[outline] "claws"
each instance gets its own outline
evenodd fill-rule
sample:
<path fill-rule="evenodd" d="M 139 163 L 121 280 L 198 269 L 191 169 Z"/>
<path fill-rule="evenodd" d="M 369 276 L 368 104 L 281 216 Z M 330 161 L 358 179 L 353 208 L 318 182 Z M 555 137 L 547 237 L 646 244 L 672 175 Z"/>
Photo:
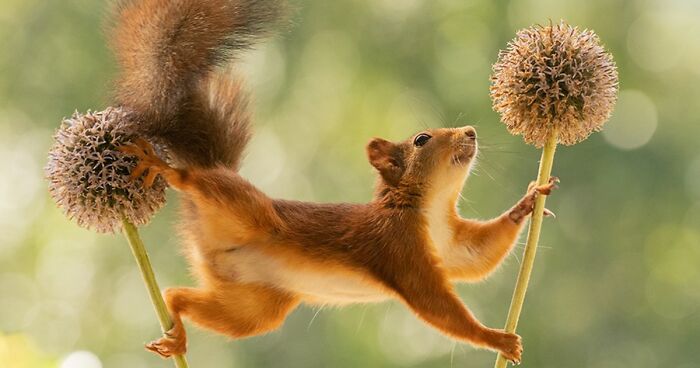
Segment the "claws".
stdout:
<path fill-rule="evenodd" d="M 137 164 L 131 172 L 130 177 L 133 181 L 142 176 L 147 170 L 148 172 L 143 182 L 144 187 L 149 188 L 153 185 L 158 175 L 166 168 L 168 168 L 167 164 L 158 157 L 151 144 L 143 138 L 136 138 L 132 143 L 118 147 L 117 150 L 126 154 L 136 156 L 138 160 Z"/>
<path fill-rule="evenodd" d="M 550 210 L 546 208 L 543 211 L 544 216 L 549 217 L 556 218 L 556 214 Z"/>
<path fill-rule="evenodd" d="M 145 345 L 146 349 L 159 355 L 164 358 L 168 358 L 174 355 L 183 355 L 186 351 L 186 340 L 183 333 L 174 328 L 164 333 L 164 336 Z"/>
<path fill-rule="evenodd" d="M 123 153 L 130 155 L 138 156 L 142 154 L 142 150 L 139 147 L 132 143 L 133 144 L 129 144 L 117 147 L 117 150 Z"/>
<path fill-rule="evenodd" d="M 553 176 L 551 177 L 550 177 L 547 184 L 542 185 L 534 187 L 535 190 L 539 193 L 545 195 L 550 195 L 553 190 L 558 188 L 558 185 L 557 185 L 560 181 L 558 177 Z"/>
<path fill-rule="evenodd" d="M 502 356 L 513 364 L 516 365 L 520 364 L 522 356 L 523 350 L 521 337 L 516 334 L 499 331 L 494 331 L 496 337 L 493 341 L 495 349 L 499 351 Z"/>
<path fill-rule="evenodd" d="M 149 168 L 148 169 L 148 173 L 144 181 L 144 185 L 146 188 L 150 188 L 154 183 L 158 175 L 159 173 L 160 175 L 161 170 L 155 167 L 151 167 Z"/>
<path fill-rule="evenodd" d="M 156 155 L 156 154 L 152 146 L 149 142 L 142 138 L 136 138 L 133 142 L 116 148 L 117 150 L 124 153 L 136 156 L 140 158 L 144 158 L 148 156 L 152 156 Z"/>
<path fill-rule="evenodd" d="M 131 180 L 135 180 L 141 176 L 147 169 L 148 171 L 148 166 L 139 163 L 132 171 L 130 175 Z"/>
<path fill-rule="evenodd" d="M 549 178 L 547 183 L 543 185 L 538 185 L 534 181 L 529 184 L 526 195 L 510 210 L 509 217 L 516 223 L 521 223 L 522 219 L 532 213 L 534 209 L 536 199 L 538 195 L 550 195 L 552 191 L 559 187 L 556 184 L 560 182 L 559 178 L 553 176 Z M 546 216 L 556 218 L 556 215 L 548 209 L 543 209 L 543 215 Z"/>

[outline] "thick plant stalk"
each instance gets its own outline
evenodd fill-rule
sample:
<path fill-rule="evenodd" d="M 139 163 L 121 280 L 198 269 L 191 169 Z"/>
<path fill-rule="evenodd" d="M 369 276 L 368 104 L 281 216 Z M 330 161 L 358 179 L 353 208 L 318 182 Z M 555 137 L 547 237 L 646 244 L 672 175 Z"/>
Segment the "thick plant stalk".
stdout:
<path fill-rule="evenodd" d="M 536 253 L 542 224 L 546 198 L 546 195 L 538 195 L 536 201 L 528 231 L 527 242 L 525 246 L 524 253 L 509 311 L 505 328 L 506 332 L 514 333 L 516 329 L 524 301 L 534 263 Z M 537 180 L 537 185 L 543 185 L 547 184 L 551 175 L 553 160 L 557 143 L 557 130 L 552 131 L 545 144 L 542 153 Z M 494 368 L 505 368 L 507 363 L 506 359 L 499 353 Z"/>
<path fill-rule="evenodd" d="M 123 232 L 127 239 L 142 276 L 158 318 L 163 334 L 174 326 L 163 299 L 158 285 L 146 250 L 136 227 L 130 221 L 123 217 L 122 222 Z M 184 355 L 175 355 L 173 358 L 176 368 L 188 368 L 188 364 Z"/>

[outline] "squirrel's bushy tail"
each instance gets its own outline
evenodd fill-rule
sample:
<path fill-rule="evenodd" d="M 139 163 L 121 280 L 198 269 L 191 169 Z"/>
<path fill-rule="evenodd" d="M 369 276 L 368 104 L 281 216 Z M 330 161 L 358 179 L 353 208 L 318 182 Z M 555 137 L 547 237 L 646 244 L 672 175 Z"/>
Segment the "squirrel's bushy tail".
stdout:
<path fill-rule="evenodd" d="M 111 40 L 120 70 L 115 93 L 117 103 L 135 111 L 139 121 L 138 129 L 142 134 L 161 140 L 172 153 L 179 164 L 203 166 L 224 165 L 236 167 L 249 136 L 249 114 L 246 94 L 242 89 L 241 80 L 229 78 L 214 70 L 237 56 L 237 52 L 249 48 L 259 39 L 270 34 L 286 18 L 286 3 L 282 0 L 121 0 L 116 3 Z"/>

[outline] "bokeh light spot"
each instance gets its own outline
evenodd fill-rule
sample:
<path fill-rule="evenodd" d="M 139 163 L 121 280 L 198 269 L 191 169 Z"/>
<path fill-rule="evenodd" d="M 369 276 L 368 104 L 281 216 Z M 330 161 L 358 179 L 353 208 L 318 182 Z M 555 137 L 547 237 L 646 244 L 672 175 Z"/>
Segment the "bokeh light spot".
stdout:
<path fill-rule="evenodd" d="M 634 90 L 625 90 L 620 92 L 619 98 L 611 119 L 603 131 L 603 135 L 607 142 L 620 149 L 627 150 L 635 149 L 645 145 L 649 142 L 657 128 L 657 118 L 658 120 L 656 105 L 647 95 L 640 91 Z"/>
<path fill-rule="evenodd" d="M 673 68 L 679 61 L 685 49 L 683 43 L 685 39 L 678 36 L 674 30 L 679 22 L 678 16 L 674 13 L 668 12 L 648 12 L 640 17 L 629 27 L 627 39 L 627 46 L 629 54 L 638 65 L 645 69 L 656 72 L 661 72 Z"/>
<path fill-rule="evenodd" d="M 87 351 L 77 351 L 70 354 L 64 358 L 59 367 L 62 368 L 102 368 L 102 364 L 100 360 L 96 355 L 91 352 Z"/>

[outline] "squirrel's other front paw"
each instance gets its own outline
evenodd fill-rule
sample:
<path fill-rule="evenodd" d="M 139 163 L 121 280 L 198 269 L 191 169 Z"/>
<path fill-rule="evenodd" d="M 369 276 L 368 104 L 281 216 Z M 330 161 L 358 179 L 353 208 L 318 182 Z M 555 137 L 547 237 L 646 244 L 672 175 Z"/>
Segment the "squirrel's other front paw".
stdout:
<path fill-rule="evenodd" d="M 552 176 L 549 179 L 547 184 L 537 186 L 535 182 L 531 182 L 528 188 L 527 194 L 509 211 L 509 218 L 517 224 L 521 223 L 524 219 L 533 212 L 536 200 L 539 194 L 550 195 L 554 189 L 558 188 L 557 184 L 560 182 L 559 178 Z M 545 208 L 543 212 L 545 216 L 549 216 L 556 217 L 553 212 Z"/>
<path fill-rule="evenodd" d="M 558 183 L 560 183 L 560 179 L 555 176 L 551 176 L 546 184 L 537 186 L 535 181 L 531 182 L 528 187 L 528 195 L 532 194 L 533 189 L 538 193 L 546 195 L 550 195 L 553 190 L 558 188 Z"/>

